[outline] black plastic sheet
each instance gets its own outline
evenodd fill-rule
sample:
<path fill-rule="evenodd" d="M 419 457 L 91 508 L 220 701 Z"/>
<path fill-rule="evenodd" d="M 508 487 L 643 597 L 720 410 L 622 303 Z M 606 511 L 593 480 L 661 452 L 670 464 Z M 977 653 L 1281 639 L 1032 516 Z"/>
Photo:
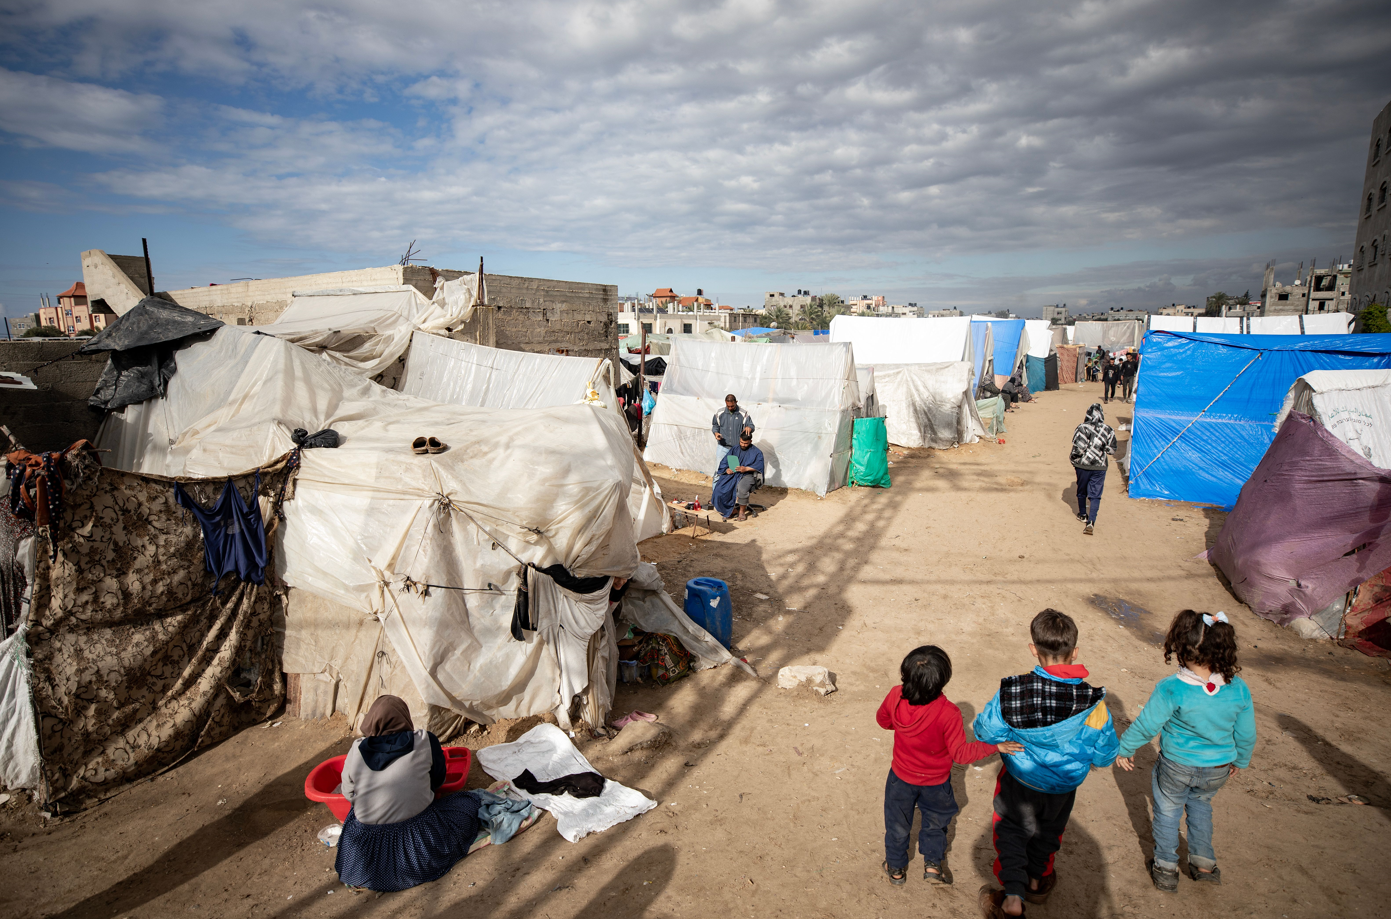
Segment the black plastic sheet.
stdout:
<path fill-rule="evenodd" d="M 146 297 L 132 309 L 81 347 L 78 353 L 110 352 L 108 363 L 88 404 L 95 409 L 108 412 L 166 394 L 168 381 L 176 371 L 175 352 L 195 338 L 210 334 L 225 323 L 204 314 L 155 297 Z"/>

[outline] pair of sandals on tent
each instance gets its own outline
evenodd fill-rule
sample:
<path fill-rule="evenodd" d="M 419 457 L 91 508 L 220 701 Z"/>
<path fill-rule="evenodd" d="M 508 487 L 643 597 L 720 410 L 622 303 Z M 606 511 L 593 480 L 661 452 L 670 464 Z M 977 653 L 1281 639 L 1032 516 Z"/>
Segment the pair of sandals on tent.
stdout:
<path fill-rule="evenodd" d="M 449 449 L 448 445 L 442 442 L 437 438 L 432 436 L 428 437 L 422 436 L 414 439 L 412 446 L 412 452 L 417 455 L 434 454 L 442 453 Z"/>

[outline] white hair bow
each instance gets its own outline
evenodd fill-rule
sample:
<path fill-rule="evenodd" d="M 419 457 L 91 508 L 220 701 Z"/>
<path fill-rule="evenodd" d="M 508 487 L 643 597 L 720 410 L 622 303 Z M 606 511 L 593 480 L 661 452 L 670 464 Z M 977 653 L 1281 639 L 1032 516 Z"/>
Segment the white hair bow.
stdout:
<path fill-rule="evenodd" d="M 1215 622 L 1228 623 L 1228 619 L 1224 611 L 1219 611 L 1214 615 L 1203 614 L 1202 617 L 1204 624 L 1209 627 L 1213 626 Z"/>

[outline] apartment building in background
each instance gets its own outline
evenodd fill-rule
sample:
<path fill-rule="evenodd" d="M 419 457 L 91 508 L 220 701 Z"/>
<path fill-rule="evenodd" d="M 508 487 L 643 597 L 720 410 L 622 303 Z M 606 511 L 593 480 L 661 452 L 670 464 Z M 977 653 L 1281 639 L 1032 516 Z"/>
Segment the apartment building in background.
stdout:
<path fill-rule="evenodd" d="M 1374 300 L 1383 304 L 1391 303 L 1391 262 L 1388 258 L 1391 230 L 1391 101 L 1373 121 L 1362 193 L 1359 203 L 1356 239 L 1351 267 L 1348 297 L 1349 311 L 1359 312 Z"/>

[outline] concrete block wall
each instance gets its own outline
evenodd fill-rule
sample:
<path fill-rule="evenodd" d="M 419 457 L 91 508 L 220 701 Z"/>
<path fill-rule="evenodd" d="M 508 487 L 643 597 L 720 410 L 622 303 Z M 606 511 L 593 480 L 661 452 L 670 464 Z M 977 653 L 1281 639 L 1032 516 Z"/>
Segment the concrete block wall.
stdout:
<path fill-rule="evenodd" d="M 88 408 L 87 403 L 107 362 L 107 355 L 74 355 L 84 341 L 61 339 L 30 339 L 0 342 L 0 369 L 29 376 L 39 388 L 35 391 L 0 390 L 0 420 L 27 449 L 36 452 L 64 449 L 78 440 L 94 438 L 103 415 Z M 0 447 L 8 453 L 8 443 L 0 435 Z M 56 358 L 67 358 L 44 367 L 39 366 Z"/>
<path fill-rule="evenodd" d="M 132 263 L 136 257 L 126 256 L 110 256 L 102 250 L 88 250 L 81 254 L 83 279 L 89 302 L 98 299 L 104 300 L 118 315 L 122 315 L 140 302 L 148 293 L 148 282 L 144 270 L 143 255 L 139 260 L 139 269 L 133 277 L 127 269 L 135 270 Z M 137 278 L 146 284 L 143 288 L 137 282 Z"/>
<path fill-rule="evenodd" d="M 559 351 L 576 356 L 617 358 L 617 286 L 488 274 L 487 281 L 489 308 L 455 333 L 455 338 L 504 349 L 543 353 Z M 287 306 L 294 291 L 410 284 L 428 298 L 433 295 L 436 276 L 451 280 L 472 273 L 414 265 L 385 267 L 168 291 L 167 296 L 179 304 L 233 324 L 265 324 L 273 321 Z"/>

